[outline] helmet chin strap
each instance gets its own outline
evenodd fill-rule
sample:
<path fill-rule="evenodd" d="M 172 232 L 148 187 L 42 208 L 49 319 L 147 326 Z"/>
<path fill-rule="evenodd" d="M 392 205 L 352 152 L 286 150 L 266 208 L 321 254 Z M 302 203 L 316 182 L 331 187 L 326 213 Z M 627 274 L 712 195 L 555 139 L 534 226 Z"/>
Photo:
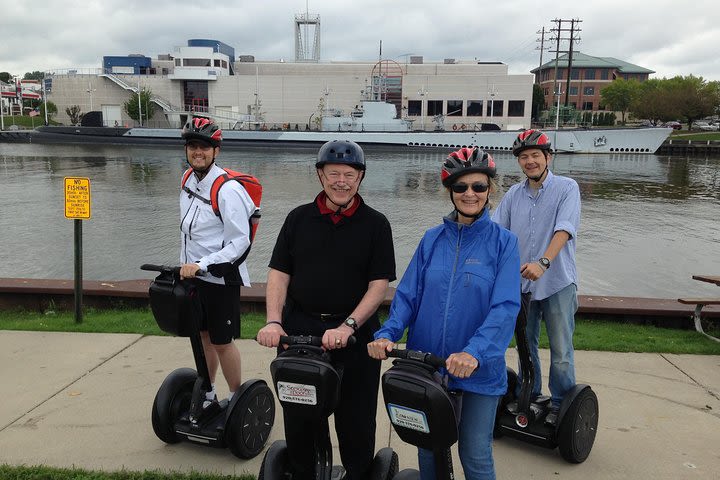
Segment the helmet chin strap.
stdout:
<path fill-rule="evenodd" d="M 212 160 L 209 165 L 205 168 L 203 169 L 199 169 L 195 168 L 187 158 L 187 152 L 186 154 L 186 162 L 192 169 L 195 174 L 201 179 L 207 174 L 212 167 L 214 163 L 215 157 L 213 156 Z"/>
<path fill-rule="evenodd" d="M 548 168 L 547 163 L 544 169 L 541 173 L 541 174 L 535 177 L 531 177 L 528 175 L 526 175 L 529 179 L 535 182 L 539 182 L 543 177 L 548 170 Z"/>

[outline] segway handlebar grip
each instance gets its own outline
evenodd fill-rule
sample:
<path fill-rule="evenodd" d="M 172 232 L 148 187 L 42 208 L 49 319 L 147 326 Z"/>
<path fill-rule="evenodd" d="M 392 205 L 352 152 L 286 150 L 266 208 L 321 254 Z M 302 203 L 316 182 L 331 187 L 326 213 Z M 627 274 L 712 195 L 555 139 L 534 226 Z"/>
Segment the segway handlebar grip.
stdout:
<path fill-rule="evenodd" d="M 306 345 L 320 347 L 322 346 L 322 337 L 318 336 L 306 335 L 281 335 L 279 339 L 280 343 L 285 344 L 289 346 L 296 345 Z M 347 346 L 354 345 L 357 341 L 355 336 L 350 336 L 348 339 Z"/>
<path fill-rule="evenodd" d="M 175 274 L 179 274 L 180 270 L 180 266 L 170 266 L 150 264 L 144 264 L 140 266 L 140 269 L 145 271 L 166 272 Z M 196 276 L 207 276 L 207 271 L 201 269 L 196 272 Z"/>
<path fill-rule="evenodd" d="M 414 350 L 394 349 L 386 354 L 388 357 L 392 357 L 404 359 L 414 360 L 431 366 L 437 369 L 446 367 L 446 360 L 433 354 Z"/>

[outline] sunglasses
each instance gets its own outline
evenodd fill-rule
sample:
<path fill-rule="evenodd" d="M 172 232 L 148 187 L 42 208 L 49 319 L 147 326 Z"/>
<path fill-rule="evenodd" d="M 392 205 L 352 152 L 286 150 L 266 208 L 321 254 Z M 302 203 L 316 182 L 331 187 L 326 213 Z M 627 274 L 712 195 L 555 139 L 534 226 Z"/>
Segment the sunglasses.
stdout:
<path fill-rule="evenodd" d="M 477 182 L 470 185 L 463 183 L 458 183 L 451 185 L 451 188 L 454 193 L 463 193 L 467 191 L 468 187 L 470 187 L 474 193 L 482 193 L 487 191 L 489 187 L 487 184 Z"/>

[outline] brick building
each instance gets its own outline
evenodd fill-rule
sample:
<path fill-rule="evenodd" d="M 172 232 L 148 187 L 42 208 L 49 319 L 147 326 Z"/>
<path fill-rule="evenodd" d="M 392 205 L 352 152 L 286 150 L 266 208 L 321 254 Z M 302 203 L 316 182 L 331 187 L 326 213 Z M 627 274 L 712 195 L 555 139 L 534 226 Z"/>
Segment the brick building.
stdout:
<path fill-rule="evenodd" d="M 557 66 L 557 81 L 561 95 L 560 100 L 561 105 L 568 105 L 582 111 L 594 111 L 605 110 L 600 94 L 601 90 L 616 79 L 646 81 L 650 75 L 655 71 L 610 57 L 596 57 L 573 51 L 572 62 L 568 88 L 568 54 L 558 57 Z M 544 109 L 551 108 L 556 101 L 554 95 L 556 62 L 554 59 L 531 71 L 535 76 L 535 82 L 539 84 L 543 90 L 545 99 Z"/>

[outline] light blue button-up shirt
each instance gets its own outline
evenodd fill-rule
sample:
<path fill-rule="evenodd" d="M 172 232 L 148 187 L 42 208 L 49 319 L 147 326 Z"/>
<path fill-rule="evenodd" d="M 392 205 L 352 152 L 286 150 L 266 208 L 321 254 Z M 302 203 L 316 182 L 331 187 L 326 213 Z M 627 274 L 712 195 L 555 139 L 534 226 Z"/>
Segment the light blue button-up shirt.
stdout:
<path fill-rule="evenodd" d="M 571 284 L 577 284 L 577 273 L 575 261 L 576 237 L 580 222 L 581 203 L 578 184 L 571 178 L 554 175 L 549 171 L 540 189 L 536 191 L 529 186 L 529 179 L 514 185 L 507 191 L 492 216 L 492 220 L 508 229 L 517 235 L 519 242 L 521 264 L 536 262 L 543 256 L 555 232 L 564 231 L 570 235 L 570 239 L 553 260 L 549 269 L 536 281 L 522 279 L 522 293 L 532 292 L 532 300 L 543 300 Z"/>

